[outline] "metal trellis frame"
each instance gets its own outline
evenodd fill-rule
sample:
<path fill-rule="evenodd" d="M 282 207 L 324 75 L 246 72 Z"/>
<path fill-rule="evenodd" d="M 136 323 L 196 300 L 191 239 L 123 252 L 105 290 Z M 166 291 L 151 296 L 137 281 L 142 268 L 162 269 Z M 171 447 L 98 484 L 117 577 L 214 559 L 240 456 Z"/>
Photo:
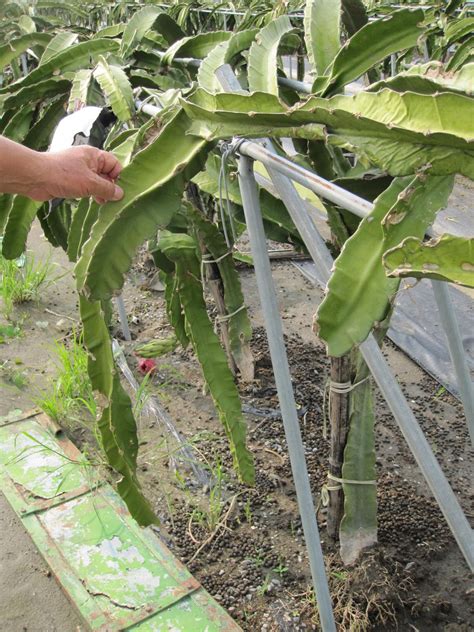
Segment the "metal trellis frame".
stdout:
<path fill-rule="evenodd" d="M 373 336 L 370 336 L 358 346 L 370 370 L 401 430 L 413 455 L 417 462 L 470 568 L 474 570 L 474 542 L 472 530 L 463 511 L 410 407 Z M 268 149 L 251 141 L 234 140 L 236 152 L 240 155 L 239 161 L 244 159 L 247 178 L 254 176 L 248 160 L 258 159 L 269 171 L 270 177 L 305 243 L 322 279 L 329 280 L 330 270 L 328 263 L 331 257 L 316 228 L 305 212 L 302 201 L 292 184 L 288 186 L 286 174 L 291 172 L 291 167 L 293 163 L 274 154 Z M 340 203 L 346 192 L 333 184 L 322 180 L 317 192 L 314 187 L 309 187 L 309 181 L 303 184 L 325 198 L 329 198 L 338 195 L 340 205 L 348 209 L 349 204 Z M 261 293 L 262 308 L 267 318 L 279 318 L 278 312 L 271 315 L 273 308 Z M 260 212 L 258 201 L 245 210 L 245 205 L 249 206 L 242 189 L 242 195 L 246 217 L 251 214 Z M 450 318 L 454 318 L 450 304 L 444 300 L 443 292 L 437 292 L 437 298 Z M 258 247 L 249 230 L 253 254 L 256 258 L 254 249 Z M 448 338 L 452 338 L 450 330 L 446 332 Z M 471 394 L 473 385 L 469 378 Z M 255 258 L 256 275 L 258 263 Z M 456 348 L 456 341 L 450 341 Z M 285 164 L 279 165 L 281 159 Z M 435 288 L 442 283 L 437 282 Z M 277 165 L 274 158 L 278 158 Z"/>

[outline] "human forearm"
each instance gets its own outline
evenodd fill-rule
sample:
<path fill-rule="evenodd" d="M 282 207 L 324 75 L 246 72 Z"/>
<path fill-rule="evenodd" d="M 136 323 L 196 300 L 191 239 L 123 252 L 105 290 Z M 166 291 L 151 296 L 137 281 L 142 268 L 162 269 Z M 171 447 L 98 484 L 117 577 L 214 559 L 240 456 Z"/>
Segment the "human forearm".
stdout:
<path fill-rule="evenodd" d="M 32 198 L 31 193 L 40 187 L 43 179 L 45 166 L 44 159 L 45 155 L 30 149 L 12 141 L 4 137 L 0 136 L 0 192 L 5 193 L 18 193 Z"/>
<path fill-rule="evenodd" d="M 0 192 L 21 194 L 39 201 L 45 201 L 54 198 L 76 198 L 93 196 L 101 203 L 108 200 L 120 200 L 124 192 L 115 184 L 122 168 L 113 154 L 88 146 L 73 147 L 59 152 L 46 153 L 33 151 L 6 138 L 0 136 Z"/>

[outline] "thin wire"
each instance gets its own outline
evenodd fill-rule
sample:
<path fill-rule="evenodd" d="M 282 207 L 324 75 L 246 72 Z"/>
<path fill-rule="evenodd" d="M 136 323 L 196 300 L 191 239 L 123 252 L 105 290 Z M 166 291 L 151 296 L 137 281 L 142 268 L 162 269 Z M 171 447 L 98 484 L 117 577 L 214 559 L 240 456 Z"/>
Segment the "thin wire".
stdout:
<path fill-rule="evenodd" d="M 336 382 L 329 379 L 329 390 L 334 393 L 339 394 L 346 394 L 350 392 L 354 389 L 368 380 L 372 376 L 368 375 L 368 376 L 359 381 L 355 383 L 349 382 L 351 381 L 345 382 Z"/>
<path fill-rule="evenodd" d="M 218 263 L 228 256 L 233 254 L 232 250 L 229 250 L 222 255 L 215 259 L 211 259 L 209 254 L 206 254 L 202 255 L 202 261 L 207 264 Z"/>
<path fill-rule="evenodd" d="M 236 241 L 236 232 L 231 210 L 229 195 L 227 171 L 227 166 L 228 160 L 235 152 L 235 147 L 224 142 L 221 147 L 222 152 L 221 159 L 218 182 L 219 190 L 219 205 L 220 217 L 223 229 L 225 240 L 228 248 L 232 248 L 233 243 Z M 232 241 L 230 240 L 227 228 L 226 215 L 227 214 L 231 231 Z M 226 203 L 224 208 L 223 197 L 223 190 L 225 193 Z"/>
<path fill-rule="evenodd" d="M 229 314 L 218 316 L 216 317 L 216 321 L 219 322 L 223 322 L 227 321 L 241 311 L 248 308 L 247 307 L 244 303 L 240 306 L 236 310 Z"/>

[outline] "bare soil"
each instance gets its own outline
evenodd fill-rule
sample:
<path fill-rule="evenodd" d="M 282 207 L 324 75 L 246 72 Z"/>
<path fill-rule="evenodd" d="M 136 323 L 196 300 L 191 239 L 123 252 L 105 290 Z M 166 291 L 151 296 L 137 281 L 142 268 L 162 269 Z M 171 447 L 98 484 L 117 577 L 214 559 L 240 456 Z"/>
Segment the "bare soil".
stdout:
<path fill-rule="evenodd" d="M 240 388 L 248 422 L 249 444 L 256 462 L 257 478 L 255 488 L 247 489 L 235 480 L 223 431 L 208 394 L 204 394 L 200 369 L 190 350 L 178 350 L 159 360 L 158 369 L 152 380 L 152 389 L 183 436 L 216 475 L 222 462 L 222 487 L 197 485 L 185 464 L 174 465 L 175 447 L 158 420 L 140 416 L 140 477 L 146 493 L 162 521 L 160 532 L 176 555 L 181 558 L 212 595 L 227 608 L 246 631 L 277 631 L 318 630 L 307 560 L 270 361 L 253 271 L 245 267 L 241 272 L 246 301 L 255 327 L 252 348 L 257 362 L 256 381 Z M 379 546 L 368 554 L 357 568 L 345 569 L 338 559 L 337 547 L 325 536 L 325 507 L 319 507 L 318 518 L 340 630 L 405 630 L 461 632 L 472 630 L 472 585 L 468 569 L 441 514 L 389 411 L 377 392 L 377 450 L 379 525 Z M 287 341 L 288 352 L 313 492 L 316 505 L 327 471 L 328 441 L 324 436 L 323 399 L 328 367 L 323 348 L 311 330 L 311 321 L 321 296 L 289 262 L 272 264 Z M 383 349 L 468 517 L 473 515 L 470 461 L 466 426 L 459 403 L 390 343 Z M 23 392 L 3 382 L 0 415 L 15 407 L 24 409 L 31 405 L 36 389 L 43 388 L 54 373 L 52 339 L 65 335 L 76 317 L 75 297 L 70 277 L 45 292 L 39 305 L 27 308 L 22 337 L 0 346 L 1 362 L 21 360 L 31 383 Z M 24 559 L 1 575 L 0 630 L 72 631 L 79 624 L 51 578 L 44 584 L 45 571 L 39 560 L 36 571 Z M 146 256 L 140 256 L 123 291 L 134 340 L 145 341 L 169 333 L 161 292 L 143 289 L 152 273 Z M 17 601 L 10 577 L 24 568 L 27 589 L 36 594 L 39 602 Z M 65 421 L 65 426 L 78 443 L 90 441 L 91 433 Z M 130 366 L 136 371 L 133 343 L 125 345 Z M 6 521 L 11 538 L 19 538 L 22 527 Z M 43 249 L 45 244 L 37 229 L 31 246 Z M 53 610 L 66 613 L 60 624 L 53 621 Z M 54 251 L 54 259 L 67 268 L 62 252 Z M 16 611 L 16 618 L 5 619 L 6 612 Z M 48 321 L 47 328 L 35 323 Z M 59 317 L 43 310 L 52 309 Z"/>
<path fill-rule="evenodd" d="M 69 264 L 62 251 L 56 250 L 52 253 L 49 245 L 42 235 L 39 226 L 35 225 L 30 236 L 29 246 L 40 261 L 53 254 L 55 266 L 54 276 L 67 275 L 42 292 L 40 304 L 30 304 L 16 310 L 14 316 L 21 324 L 21 336 L 0 345 L 0 364 L 5 366 L 0 372 L 0 417 L 15 409 L 28 410 L 32 408 L 39 393 L 55 377 L 57 369 L 54 358 L 54 340 L 63 336 L 68 332 L 72 323 L 65 316 L 77 318 L 75 298 Z M 79 632 L 86 628 L 55 580 L 46 564 L 21 523 L 0 491 L 0 631 L 5 632 Z M 21 372 L 27 382 L 23 388 L 17 388 L 12 382 L 10 373 L 14 370 Z M 60 316 L 49 313 L 45 309 L 57 312 Z M 0 314 L 0 324 L 5 322 Z"/>

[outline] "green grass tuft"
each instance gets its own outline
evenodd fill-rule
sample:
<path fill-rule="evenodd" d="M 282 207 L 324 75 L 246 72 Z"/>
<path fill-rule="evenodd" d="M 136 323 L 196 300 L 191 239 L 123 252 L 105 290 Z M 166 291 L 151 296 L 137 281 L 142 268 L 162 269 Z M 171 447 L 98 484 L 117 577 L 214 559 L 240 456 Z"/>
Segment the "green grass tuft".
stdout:
<path fill-rule="evenodd" d="M 39 300 L 41 289 L 44 289 L 55 282 L 51 275 L 53 269 L 53 265 L 50 259 L 37 263 L 31 253 L 27 251 L 26 255 L 16 260 L 8 260 L 0 255 L 0 297 L 3 303 L 3 314 L 8 319 L 10 318 L 14 305 Z"/>
<path fill-rule="evenodd" d="M 86 409 L 92 419 L 95 419 L 97 408 L 92 387 L 87 371 L 88 355 L 82 343 L 82 336 L 73 330 L 72 335 L 68 342 L 56 342 L 55 350 L 59 363 L 59 371 L 56 379 L 49 390 L 45 392 L 36 400 L 36 404 L 50 417 L 57 422 L 63 422 L 69 419 L 78 420 L 83 417 Z"/>

